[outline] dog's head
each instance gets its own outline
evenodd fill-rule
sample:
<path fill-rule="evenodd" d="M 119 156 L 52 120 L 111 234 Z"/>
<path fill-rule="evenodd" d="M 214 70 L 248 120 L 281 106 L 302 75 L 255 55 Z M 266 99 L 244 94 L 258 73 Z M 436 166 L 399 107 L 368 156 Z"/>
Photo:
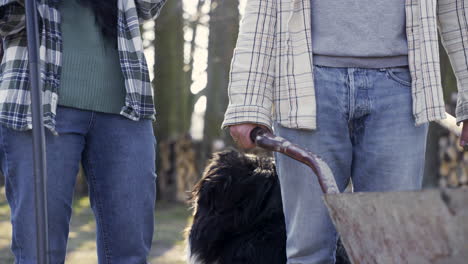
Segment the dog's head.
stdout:
<path fill-rule="evenodd" d="M 258 214 L 267 206 L 270 201 L 271 195 L 275 187 L 278 188 L 278 181 L 273 160 L 270 158 L 263 158 L 251 155 L 242 154 L 233 150 L 215 153 L 205 170 L 203 177 L 195 187 L 193 193 L 193 204 L 195 209 L 195 213 L 220 216 L 225 215 L 252 217 L 258 218 Z"/>
<path fill-rule="evenodd" d="M 205 171 L 203 177 L 195 187 L 193 192 L 194 222 L 191 228 L 189 236 L 189 240 L 203 241 L 203 245 L 214 250 L 221 240 L 226 241 L 242 234 L 246 234 L 266 222 L 271 222 L 272 217 L 282 216 L 282 210 L 280 189 L 273 161 L 271 158 L 263 158 L 255 156 L 242 154 L 232 150 L 214 154 Z"/>

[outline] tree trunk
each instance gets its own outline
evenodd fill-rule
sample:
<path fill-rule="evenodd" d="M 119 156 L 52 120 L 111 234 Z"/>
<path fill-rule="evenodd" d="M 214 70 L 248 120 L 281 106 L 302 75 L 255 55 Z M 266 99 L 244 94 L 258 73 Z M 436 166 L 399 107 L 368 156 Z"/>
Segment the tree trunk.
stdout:
<path fill-rule="evenodd" d="M 184 70 L 184 31 L 183 4 L 182 0 L 172 0 L 167 2 L 165 7 L 156 22 L 155 31 L 155 62 L 154 75 L 155 99 L 157 114 L 157 120 L 155 128 L 155 133 L 159 143 L 157 167 L 158 169 L 158 197 L 165 200 L 175 200 L 177 196 L 177 170 L 174 169 L 176 155 L 174 145 L 178 139 L 185 136 L 189 132 L 192 107 L 190 90 L 187 86 L 187 74 Z"/>
<path fill-rule="evenodd" d="M 208 62 L 208 79 L 206 91 L 207 103 L 204 126 L 204 156 L 208 157 L 213 149 L 213 143 L 217 140 L 228 141 L 227 133 L 221 130 L 220 128 L 228 102 L 227 88 L 229 79 L 229 74 L 231 61 L 237 38 L 239 23 L 239 0 L 211 0 L 211 7 L 209 27 L 210 28 Z"/>
<path fill-rule="evenodd" d="M 184 25 L 182 0 L 167 1 L 166 5 L 156 23 L 155 30 L 155 78 L 154 82 L 155 92 L 155 98 L 157 113 L 157 118 L 156 133 L 159 140 L 165 140 L 171 137 L 175 138 L 184 134 L 189 130 L 190 124 L 191 112 L 190 99 L 191 95 L 190 90 L 186 85 L 187 74 L 184 70 L 184 34 L 183 29 Z"/>

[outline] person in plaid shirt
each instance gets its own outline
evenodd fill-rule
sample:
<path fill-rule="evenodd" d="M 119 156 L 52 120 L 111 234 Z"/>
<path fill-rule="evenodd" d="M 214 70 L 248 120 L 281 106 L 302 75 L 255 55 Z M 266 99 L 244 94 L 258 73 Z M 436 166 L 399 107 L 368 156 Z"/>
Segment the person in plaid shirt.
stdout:
<path fill-rule="evenodd" d="M 399 191 L 420 189 L 422 184 L 428 122 L 445 118 L 445 109 L 441 84 L 438 26 L 442 42 L 448 53 L 458 81 L 457 123 L 463 123 L 462 146 L 468 144 L 468 105 L 468 0 L 372 0 L 350 1 L 308 0 L 247 0 L 246 7 L 232 64 L 229 88 L 229 105 L 226 111 L 223 128 L 229 128 L 233 138 L 243 149 L 255 147 L 249 136 L 255 126 L 263 126 L 321 156 L 331 167 L 339 188 L 342 192 L 351 180 L 355 192 L 378 191 Z M 287 235 L 287 256 L 289 264 L 334 263 L 337 234 L 321 198 L 322 194 L 316 178 L 311 176 L 307 167 L 281 155 L 276 155 L 276 163 L 281 184 Z"/>
<path fill-rule="evenodd" d="M 64 263 L 72 208 L 73 190 L 81 161 L 88 181 L 91 204 L 96 219 L 98 258 L 100 263 L 146 263 L 152 243 L 156 189 L 155 160 L 155 140 L 152 124 L 154 117 L 153 92 L 144 55 L 139 23 L 158 15 L 166 0 L 39 0 L 41 77 L 43 89 L 44 124 L 46 128 L 48 208 L 50 251 L 50 263 Z M 26 37 L 24 0 L 0 0 L 0 30 L 3 52 L 0 69 L 0 168 L 6 179 L 6 194 L 11 210 L 11 220 L 13 227 L 12 249 L 17 263 L 36 263 L 34 202 L 31 110 L 29 90 L 27 42 Z"/>

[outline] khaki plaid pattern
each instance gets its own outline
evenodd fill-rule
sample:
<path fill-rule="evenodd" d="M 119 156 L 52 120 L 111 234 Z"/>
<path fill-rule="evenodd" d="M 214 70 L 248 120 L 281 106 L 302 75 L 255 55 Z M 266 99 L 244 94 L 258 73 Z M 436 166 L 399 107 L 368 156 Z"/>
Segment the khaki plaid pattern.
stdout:
<path fill-rule="evenodd" d="M 0 67 L 0 124 L 16 130 L 27 130 L 32 128 L 28 71 L 28 59 L 25 20 L 24 0 L 0 0 L 0 32 L 4 53 Z M 120 114 L 135 121 L 144 118 L 154 119 L 153 91 L 150 81 L 147 64 L 144 56 L 140 28 L 140 22 L 149 19 L 154 19 L 159 13 L 166 0 L 118 0 L 119 13 L 118 18 L 118 47 L 121 66 L 127 91 L 125 103 Z M 40 58 L 42 63 L 41 76 L 43 91 L 42 101 L 44 112 L 44 125 L 55 134 L 55 120 L 56 110 L 59 99 L 60 76 L 62 64 L 62 37 L 60 29 L 60 14 L 56 7 L 51 0 L 38 0 L 38 9 L 40 20 Z"/>
<path fill-rule="evenodd" d="M 310 0 L 247 0 L 245 14 L 241 23 L 239 38 L 232 62 L 229 88 L 229 105 L 226 111 L 223 127 L 244 123 L 256 123 L 271 127 L 273 120 L 286 127 L 300 129 L 316 129 L 316 109 L 313 70 L 313 56 L 311 44 L 311 20 Z M 412 78 L 413 111 L 416 125 L 446 117 L 441 84 L 438 27 L 440 31 L 444 45 L 447 50 L 458 81 L 459 97 L 457 108 L 457 118 L 459 122 L 468 119 L 468 20 L 467 16 L 468 0 L 406 0 L 407 33 L 409 50 L 409 61 Z"/>

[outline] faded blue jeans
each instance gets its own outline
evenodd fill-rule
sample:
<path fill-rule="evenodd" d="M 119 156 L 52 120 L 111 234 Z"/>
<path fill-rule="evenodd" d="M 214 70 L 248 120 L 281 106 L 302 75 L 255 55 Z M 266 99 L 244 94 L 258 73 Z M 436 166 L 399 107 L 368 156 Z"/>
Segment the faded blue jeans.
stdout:
<path fill-rule="evenodd" d="M 72 209 L 72 198 L 80 160 L 85 170 L 89 187 L 91 205 L 96 219 L 96 232 L 99 263 L 126 264 L 145 264 L 152 242 L 154 221 L 155 191 L 155 140 L 151 120 L 132 121 L 119 115 L 98 113 L 70 108 L 59 107 L 57 114 L 57 130 L 60 136 L 55 136 L 46 130 L 47 161 L 48 177 L 47 182 L 50 259 L 51 264 L 64 263 Z M 0 126 L 0 163 L 2 171 L 6 177 L 6 194 L 11 210 L 11 218 L 13 229 L 12 250 L 15 256 L 15 263 L 24 264 L 37 263 L 35 246 L 36 238 L 35 222 L 32 147 L 32 131 L 23 132 L 13 130 Z M 90 232 L 84 230 L 78 232 Z"/>
<path fill-rule="evenodd" d="M 331 168 L 341 191 L 345 189 L 351 178 L 355 192 L 416 190 L 421 188 L 422 182 L 428 125 L 415 126 L 412 111 L 411 78 L 408 68 L 370 69 L 348 68 L 332 68 L 316 66 L 314 72 L 317 107 L 317 130 L 309 131 L 290 129 L 275 124 L 275 133 L 302 146 L 323 158 Z M 306 166 L 279 154 L 276 159 L 281 185 L 287 232 L 287 248 L 288 264 L 329 264 L 335 261 L 334 255 L 337 239 L 337 234 L 322 200 L 322 193 L 316 178 Z"/>

